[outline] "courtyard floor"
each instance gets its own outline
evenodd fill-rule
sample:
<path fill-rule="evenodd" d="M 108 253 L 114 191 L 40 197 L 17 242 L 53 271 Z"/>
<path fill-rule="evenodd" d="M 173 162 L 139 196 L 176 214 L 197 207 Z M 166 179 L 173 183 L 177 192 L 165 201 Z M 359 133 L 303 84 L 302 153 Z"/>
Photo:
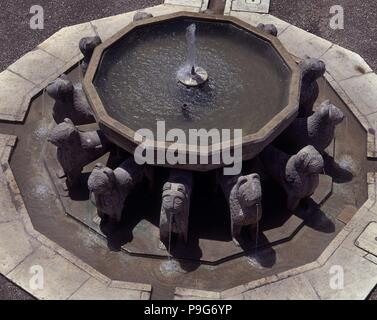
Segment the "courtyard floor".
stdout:
<path fill-rule="evenodd" d="M 94 0 L 90 2 L 73 0 L 42 0 L 38 2 L 45 9 L 45 30 L 30 30 L 29 23 L 30 16 L 29 9 L 35 2 L 31 0 L 25 0 L 21 2 L 16 0 L 9 1 L 0 3 L 0 32 L 2 36 L 0 47 L 2 54 L 0 58 L 0 72 L 8 66 L 41 42 L 63 27 L 100 18 L 159 4 L 161 0 L 112 0 L 104 1 Z M 333 30 L 328 26 L 330 5 L 334 5 L 333 0 L 319 0 L 314 2 L 310 0 L 271 0 L 270 13 L 290 23 L 360 54 L 374 70 L 377 70 L 377 58 L 374 53 L 377 52 L 377 8 L 374 0 L 359 1 L 357 7 L 354 0 L 338 0 L 336 4 L 343 5 L 345 12 L 345 30 Z M 32 299 L 32 297 L 0 275 L 0 299 Z M 370 299 L 377 299 L 377 289 L 371 294 Z"/>

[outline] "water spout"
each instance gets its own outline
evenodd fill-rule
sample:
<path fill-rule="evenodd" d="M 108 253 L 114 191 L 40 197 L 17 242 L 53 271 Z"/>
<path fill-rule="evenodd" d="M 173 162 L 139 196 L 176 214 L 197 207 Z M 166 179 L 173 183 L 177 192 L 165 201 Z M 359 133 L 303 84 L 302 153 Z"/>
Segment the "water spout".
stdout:
<path fill-rule="evenodd" d="M 195 24 L 191 24 L 186 30 L 187 51 L 187 63 L 191 68 L 191 74 L 195 74 L 196 54 L 196 26 Z"/>
<path fill-rule="evenodd" d="M 168 248 L 168 257 L 170 261 L 172 259 L 171 250 L 172 231 L 172 223 L 173 217 L 172 219 L 172 214 L 170 214 L 169 219 L 169 231 Z"/>
<path fill-rule="evenodd" d="M 202 68 L 196 65 L 197 56 L 196 37 L 196 24 L 191 24 L 186 30 L 187 54 L 187 59 L 185 64 L 179 70 L 177 74 L 178 81 L 189 87 L 199 86 L 208 80 L 208 73 Z"/>

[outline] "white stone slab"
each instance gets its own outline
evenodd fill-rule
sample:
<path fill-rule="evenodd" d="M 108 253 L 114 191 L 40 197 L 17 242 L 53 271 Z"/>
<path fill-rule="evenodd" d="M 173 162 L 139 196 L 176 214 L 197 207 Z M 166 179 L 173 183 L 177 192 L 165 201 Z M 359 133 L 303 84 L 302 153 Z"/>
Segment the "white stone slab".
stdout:
<path fill-rule="evenodd" d="M 366 259 L 377 265 L 377 256 L 371 254 L 367 254 L 365 257 L 365 259 Z"/>
<path fill-rule="evenodd" d="M 377 256 L 377 222 L 371 222 L 358 238 L 355 243 L 358 247 L 373 255 Z"/>
<path fill-rule="evenodd" d="M 165 4 L 176 5 L 191 7 L 200 8 L 202 7 L 202 4 L 203 0 L 165 0 L 164 2 Z"/>
<path fill-rule="evenodd" d="M 231 1 L 231 10 L 234 11 L 254 12 L 259 13 L 268 13 L 269 11 L 270 4 L 270 0 L 227 0 L 227 2 Z"/>
<path fill-rule="evenodd" d="M 149 299 L 151 293 L 140 290 L 128 289 L 124 288 L 120 289 L 120 288 L 109 287 L 109 286 L 97 280 L 98 279 L 91 278 L 78 290 L 70 297 L 70 300 L 142 300 Z"/>
<path fill-rule="evenodd" d="M 352 251 L 341 247 L 338 249 L 323 267 L 305 273 L 305 275 L 309 280 L 317 293 L 321 299 L 340 300 L 348 299 L 353 300 L 363 300 L 366 298 L 377 283 L 377 265 L 358 255 Z M 340 266 L 344 273 L 344 284 L 343 288 L 330 287 L 330 280 L 334 275 L 334 273 L 330 274 L 330 270 L 333 272 L 339 270 Z"/>
<path fill-rule="evenodd" d="M 347 249 L 360 256 L 363 257 L 368 253 L 356 245 L 356 240 L 362 233 L 370 223 L 372 221 L 376 221 L 377 217 L 372 211 L 364 209 L 360 209 L 360 212 L 356 213 L 355 217 L 351 219 L 351 220 L 343 230 L 350 230 L 350 231 L 344 241 L 342 242 L 341 247 Z"/>
<path fill-rule="evenodd" d="M 40 299 L 55 299 L 59 300 L 68 298 L 78 290 L 91 276 L 77 267 L 75 265 L 53 251 L 44 246 L 37 250 L 20 264 L 17 268 L 8 275 L 10 279 L 33 295 Z M 30 272 L 32 266 L 39 266 L 43 268 L 43 275 L 44 279 L 43 284 L 43 289 L 38 289 L 30 286 L 32 274 Z"/>
<path fill-rule="evenodd" d="M 373 71 L 369 66 L 364 60 L 361 56 L 351 51 L 341 47 L 337 45 L 333 45 L 321 58 L 326 64 L 327 70 L 338 82 L 349 78 L 362 75 L 368 73 Z"/>
<path fill-rule="evenodd" d="M 209 4 L 209 0 L 203 0 L 202 5 L 200 11 L 204 11 L 208 9 Z"/>
<path fill-rule="evenodd" d="M 33 247 L 28 235 L 25 232 L 22 222 L 18 221 L 11 222 L 5 223 L 0 224 L 0 273 L 6 275 L 11 271 L 18 265 L 29 255 L 33 252 Z"/>
<path fill-rule="evenodd" d="M 194 289 L 177 287 L 175 290 L 174 300 L 216 300 L 220 299 L 220 293 L 218 292 L 212 291 L 198 290 Z"/>
<path fill-rule="evenodd" d="M 224 15 L 229 15 L 233 12 L 231 10 L 232 4 L 232 0 L 226 0 L 225 5 L 224 11 Z"/>
<path fill-rule="evenodd" d="M 53 56 L 40 49 L 36 49 L 26 54 L 10 66 L 7 69 L 38 85 L 44 82 L 49 79 L 53 80 L 60 75 L 62 66 L 63 68 L 65 62 L 56 57 Z"/>
<path fill-rule="evenodd" d="M 377 112 L 377 75 L 373 73 L 369 73 L 361 76 L 360 77 L 356 77 L 341 81 L 340 84 L 352 101 L 362 114 L 366 116 Z M 373 128 L 374 123 L 371 123 Z"/>
<path fill-rule="evenodd" d="M 256 27 L 257 25 L 261 23 L 268 24 L 273 24 L 277 27 L 278 31 L 278 35 L 282 34 L 290 25 L 290 24 L 269 14 L 262 14 L 246 12 L 242 12 L 232 11 L 230 15 L 239 19 L 251 25 Z"/>
<path fill-rule="evenodd" d="M 332 45 L 332 43 L 322 38 L 316 36 L 292 25 L 291 25 L 281 34 L 278 37 L 288 51 L 292 54 L 302 59 L 308 56 L 314 58 L 320 58 Z"/>
<path fill-rule="evenodd" d="M 70 62 L 72 59 L 76 59 L 77 61 L 83 57 L 79 49 L 79 42 L 83 37 L 94 36 L 96 35 L 90 23 L 85 23 L 63 28 L 57 32 L 38 46 L 40 48 L 52 55 L 66 62 Z"/>
<path fill-rule="evenodd" d="M 28 93 L 34 89 L 35 84 L 7 70 L 4 70 L 0 75 L 0 120 L 16 121 L 22 121 L 25 113 L 28 108 L 29 104 L 29 100 L 25 99 Z"/>
<path fill-rule="evenodd" d="M 106 40 L 114 35 L 119 31 L 124 28 L 132 22 L 134 15 L 136 11 L 97 20 L 91 21 L 91 23 L 96 31 L 103 41 Z M 148 8 L 142 11 L 150 13 L 154 16 L 159 16 L 174 13 L 180 11 L 198 12 L 200 8 L 194 7 L 190 7 L 167 5 L 160 5 Z"/>
<path fill-rule="evenodd" d="M 246 292 L 243 294 L 245 300 L 318 300 L 318 297 L 315 292 L 309 281 L 302 275 L 298 275 L 257 288 Z"/>

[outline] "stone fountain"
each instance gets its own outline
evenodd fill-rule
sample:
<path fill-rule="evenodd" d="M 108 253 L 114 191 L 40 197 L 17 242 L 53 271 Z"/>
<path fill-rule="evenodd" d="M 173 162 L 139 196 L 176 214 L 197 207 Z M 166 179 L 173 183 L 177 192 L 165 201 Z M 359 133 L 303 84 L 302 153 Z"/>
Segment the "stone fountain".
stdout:
<path fill-rule="evenodd" d="M 309 58 L 297 64 L 276 37 L 276 26 L 262 24 L 255 28 L 235 18 L 191 13 L 179 13 L 156 18 L 146 15 L 136 14 L 133 24 L 103 43 L 99 37 L 85 38 L 80 41 L 80 48 L 85 57 L 81 70 L 85 77 L 83 83 L 74 84 L 64 75 L 49 85 L 47 92 L 55 101 L 53 117 L 56 123 L 48 140 L 57 147 L 57 158 L 63 171 L 60 177 L 67 180 L 65 190 L 69 192 L 76 188 L 88 190 L 102 225 L 116 225 L 129 220 L 128 203 L 138 189 L 149 190 L 160 199 L 159 220 L 159 250 L 167 250 L 169 255 L 174 254 L 174 246 L 182 246 L 176 258 L 193 259 L 185 246 L 190 240 L 192 198 L 199 181 L 205 177 L 213 177 L 213 190 L 205 190 L 209 199 L 218 186 L 229 208 L 229 234 L 238 250 L 247 252 L 258 246 L 259 224 L 264 218 L 263 198 L 275 196 L 264 191 L 264 184 L 277 185 L 285 194 L 285 208 L 293 214 L 315 194 L 326 165 L 325 151 L 333 141 L 335 128 L 344 118 L 343 113 L 329 101 L 324 101 L 318 109 L 312 110 L 319 93 L 317 79 L 326 72 L 323 61 Z M 173 165 L 164 163 L 139 165 L 132 155 L 140 144 L 134 133 L 146 127 L 155 133 L 156 122 L 164 120 L 167 130 L 177 128 L 187 132 L 192 129 L 242 129 L 242 172 L 236 175 L 224 175 L 223 170 L 227 163 L 214 161 L 214 153 L 227 149 L 234 153 L 237 143 L 208 144 L 209 162 L 193 164 L 184 162 Z M 106 154 L 110 154 L 105 163 L 96 163 L 85 185 L 80 182 L 83 168 Z M 186 144 L 180 151 L 187 157 L 202 158 L 202 151 Z M 158 136 L 152 144 L 154 153 L 167 152 L 170 144 L 162 143 Z M 147 249 L 136 249 L 145 254 L 156 255 L 157 249 L 150 249 L 150 243 Z M 98 128 L 84 131 L 77 126 L 96 124 Z M 152 232 L 144 230 L 147 239 Z"/>

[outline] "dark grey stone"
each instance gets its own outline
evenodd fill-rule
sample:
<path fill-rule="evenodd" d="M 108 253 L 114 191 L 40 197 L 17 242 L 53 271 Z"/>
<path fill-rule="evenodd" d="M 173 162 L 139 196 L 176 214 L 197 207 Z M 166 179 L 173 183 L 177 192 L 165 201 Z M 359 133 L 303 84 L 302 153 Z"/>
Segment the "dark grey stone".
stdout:
<path fill-rule="evenodd" d="M 140 11 L 136 12 L 133 18 L 133 20 L 134 22 L 150 18 L 154 17 L 153 16 L 153 15 L 144 11 Z"/>
<path fill-rule="evenodd" d="M 324 162 L 320 153 L 312 146 L 307 146 L 291 157 L 287 154 L 271 145 L 262 152 L 260 156 L 266 172 L 270 176 L 283 187 L 287 195 L 287 206 L 289 210 L 294 211 L 298 206 L 301 199 L 305 199 L 311 197 L 319 184 L 319 174 L 323 173 L 324 167 Z"/>
<path fill-rule="evenodd" d="M 101 219 L 109 218 L 111 222 L 119 223 L 121 220 L 125 202 L 128 196 L 135 187 L 143 181 L 143 179 L 146 175 L 146 167 L 138 165 L 134 160 L 133 157 L 130 157 L 114 170 L 107 167 L 100 163 L 96 165 L 88 180 L 88 186 L 89 190 L 94 196 L 98 214 Z"/>
<path fill-rule="evenodd" d="M 276 37 L 278 35 L 278 31 L 277 27 L 273 24 L 265 24 L 261 23 L 257 25 L 257 28 L 267 33 Z"/>
<path fill-rule="evenodd" d="M 305 58 L 299 65 L 302 71 L 302 83 L 300 100 L 299 113 L 299 117 L 309 117 L 312 113 L 313 106 L 319 95 L 319 88 L 317 82 L 318 79 L 323 76 L 326 70 L 326 67 L 324 62 L 318 59 L 312 58 Z"/>
<path fill-rule="evenodd" d="M 95 36 L 93 37 L 85 37 L 80 40 L 79 44 L 79 48 L 82 53 L 84 56 L 84 58 L 81 65 L 84 76 L 86 72 L 95 48 L 102 43 L 102 42 L 99 36 Z"/>
<path fill-rule="evenodd" d="M 67 178 L 67 186 L 70 188 L 78 185 L 83 168 L 88 164 L 99 158 L 107 152 L 109 148 L 108 142 L 100 130 L 96 131 L 81 132 L 73 123 L 70 119 L 66 119 L 53 129 L 50 134 L 48 140 L 57 147 L 57 158 L 64 171 Z"/>
<path fill-rule="evenodd" d="M 298 149 L 300 149 L 308 145 L 312 145 L 317 150 L 322 153 L 330 144 L 334 137 L 336 125 L 340 124 L 344 120 L 344 115 L 342 111 L 328 101 L 323 102 L 317 111 L 307 118 L 297 118 L 284 133 L 281 137 L 285 144 L 293 146 Z"/>
<path fill-rule="evenodd" d="M 237 176 L 230 176 L 224 175 L 219 171 L 217 175 L 217 179 L 220 186 L 229 205 L 231 217 L 231 228 L 232 238 L 235 244 L 239 246 L 239 240 L 242 227 L 249 227 L 252 237 L 255 233 L 255 229 L 262 216 L 262 205 L 261 207 L 262 192 L 259 174 L 251 174 L 244 176 L 239 175 Z"/>
<path fill-rule="evenodd" d="M 80 83 L 74 85 L 68 78 L 66 75 L 62 75 L 52 83 L 48 85 L 46 90 L 50 97 L 54 99 L 55 103 L 53 109 L 53 118 L 57 124 L 64 122 L 64 119 L 68 118 L 76 125 L 80 125 L 94 123 L 95 119 L 86 96 Z"/>

